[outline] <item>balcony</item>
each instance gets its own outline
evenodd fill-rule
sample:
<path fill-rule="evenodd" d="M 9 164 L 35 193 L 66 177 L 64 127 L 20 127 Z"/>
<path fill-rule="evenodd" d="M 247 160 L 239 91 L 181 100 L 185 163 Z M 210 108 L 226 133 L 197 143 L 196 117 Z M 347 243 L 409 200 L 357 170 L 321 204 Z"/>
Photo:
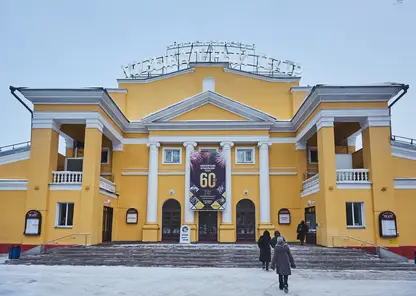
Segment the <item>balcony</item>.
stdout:
<path fill-rule="evenodd" d="M 82 184 L 83 172 L 67 171 L 53 171 L 52 174 L 52 182 L 50 186 L 51 190 L 81 190 Z M 99 188 L 107 192 L 114 194 L 116 193 L 115 187 L 114 183 L 100 176 L 100 183 Z"/>
<path fill-rule="evenodd" d="M 303 197 L 320 191 L 319 184 L 319 174 L 317 174 L 309 178 L 303 182 L 303 192 L 301 193 L 301 197 Z"/>

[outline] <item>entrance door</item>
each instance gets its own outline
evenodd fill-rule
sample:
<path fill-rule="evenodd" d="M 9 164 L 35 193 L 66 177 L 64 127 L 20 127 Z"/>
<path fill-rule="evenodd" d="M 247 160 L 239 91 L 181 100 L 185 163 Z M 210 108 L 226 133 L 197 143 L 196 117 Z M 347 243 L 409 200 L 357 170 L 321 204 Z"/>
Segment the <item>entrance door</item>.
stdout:
<path fill-rule="evenodd" d="M 103 213 L 103 217 L 102 236 L 102 242 L 108 242 L 112 241 L 112 230 L 113 212 L 113 208 L 104 206 Z"/>
<path fill-rule="evenodd" d="M 181 207 L 179 202 L 173 199 L 169 199 L 163 204 L 162 211 L 162 241 L 172 241 L 179 242 L 180 237 L 181 217 Z"/>
<path fill-rule="evenodd" d="M 255 206 L 252 201 L 247 199 L 242 199 L 244 200 L 239 201 L 236 208 L 237 220 L 237 241 L 241 242 L 244 241 L 249 241 L 251 242 L 256 241 L 255 232 Z"/>
<path fill-rule="evenodd" d="M 311 244 L 316 244 L 316 211 L 315 207 L 308 207 L 310 208 L 305 208 L 305 222 L 309 229 L 309 231 L 307 235 L 306 236 L 306 243 Z"/>
<path fill-rule="evenodd" d="M 200 211 L 199 214 L 199 241 L 202 242 L 216 242 L 218 241 L 217 234 L 218 225 L 217 224 L 217 212 L 213 211 Z"/>

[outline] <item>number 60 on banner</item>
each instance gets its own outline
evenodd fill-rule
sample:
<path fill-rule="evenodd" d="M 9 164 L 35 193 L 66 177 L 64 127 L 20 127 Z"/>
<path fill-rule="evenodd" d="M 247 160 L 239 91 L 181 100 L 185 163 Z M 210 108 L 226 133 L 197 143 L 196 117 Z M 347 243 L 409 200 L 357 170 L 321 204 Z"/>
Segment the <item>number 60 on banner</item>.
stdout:
<path fill-rule="evenodd" d="M 211 188 L 214 188 L 216 185 L 216 177 L 215 173 L 208 173 L 210 174 L 205 173 L 201 173 L 200 176 L 200 185 L 202 188 L 206 188 L 207 186 Z"/>

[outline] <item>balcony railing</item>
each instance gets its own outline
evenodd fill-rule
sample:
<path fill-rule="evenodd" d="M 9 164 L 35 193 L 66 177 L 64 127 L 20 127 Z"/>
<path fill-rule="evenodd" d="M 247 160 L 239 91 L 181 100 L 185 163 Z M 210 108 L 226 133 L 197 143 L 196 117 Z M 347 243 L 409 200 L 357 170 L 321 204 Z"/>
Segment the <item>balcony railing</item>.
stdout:
<path fill-rule="evenodd" d="M 52 174 L 53 178 L 52 179 L 52 184 L 57 185 L 55 184 L 66 185 L 78 185 L 82 184 L 83 174 L 82 172 L 66 171 L 56 171 L 52 172 Z M 99 184 L 100 189 L 106 190 L 107 191 L 111 193 L 115 193 L 115 184 L 112 182 L 100 176 L 100 186 Z"/>
<path fill-rule="evenodd" d="M 313 177 L 309 178 L 303 182 L 303 190 L 305 191 L 315 186 L 319 185 L 319 174 L 315 174 Z"/>
<path fill-rule="evenodd" d="M 336 182 L 339 183 L 368 183 L 369 181 L 368 173 L 368 169 L 344 169 L 342 170 L 337 170 L 336 173 Z"/>

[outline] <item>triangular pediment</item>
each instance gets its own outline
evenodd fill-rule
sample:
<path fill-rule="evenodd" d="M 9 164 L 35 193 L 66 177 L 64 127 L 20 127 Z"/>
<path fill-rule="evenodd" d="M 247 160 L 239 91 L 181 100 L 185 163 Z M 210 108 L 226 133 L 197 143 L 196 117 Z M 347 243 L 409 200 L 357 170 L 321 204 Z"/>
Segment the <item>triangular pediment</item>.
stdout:
<path fill-rule="evenodd" d="M 207 91 L 191 97 L 153 113 L 141 119 L 144 124 L 175 122 L 202 121 L 210 122 L 215 121 L 242 121 L 262 123 L 274 123 L 277 119 L 268 114 L 234 100 L 221 95 L 215 92 Z"/>

